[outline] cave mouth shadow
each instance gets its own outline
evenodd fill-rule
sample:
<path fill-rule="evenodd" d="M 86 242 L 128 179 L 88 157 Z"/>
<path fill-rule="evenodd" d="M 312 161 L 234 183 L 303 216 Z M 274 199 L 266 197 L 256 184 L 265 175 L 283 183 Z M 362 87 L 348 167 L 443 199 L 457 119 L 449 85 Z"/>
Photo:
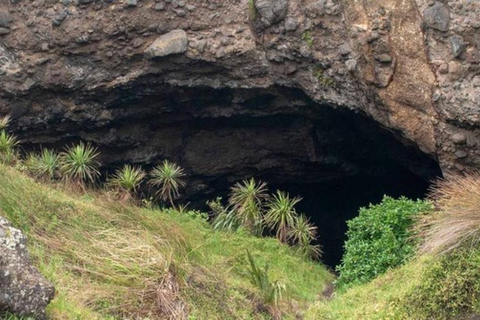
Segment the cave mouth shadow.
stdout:
<path fill-rule="evenodd" d="M 318 228 L 318 243 L 322 246 L 323 254 L 321 260 L 329 267 L 333 269 L 340 264 L 344 252 L 343 246 L 346 239 L 347 221 L 357 216 L 360 208 L 379 203 L 385 195 L 397 198 L 403 196 L 412 199 L 424 199 L 429 187 L 429 182 L 401 167 L 389 164 L 382 175 L 375 175 L 361 174 L 333 181 L 303 184 L 295 182 L 281 185 L 271 185 L 271 189 L 279 189 L 287 191 L 293 196 L 300 196 L 303 200 L 296 206 L 297 213 L 304 213 Z"/>

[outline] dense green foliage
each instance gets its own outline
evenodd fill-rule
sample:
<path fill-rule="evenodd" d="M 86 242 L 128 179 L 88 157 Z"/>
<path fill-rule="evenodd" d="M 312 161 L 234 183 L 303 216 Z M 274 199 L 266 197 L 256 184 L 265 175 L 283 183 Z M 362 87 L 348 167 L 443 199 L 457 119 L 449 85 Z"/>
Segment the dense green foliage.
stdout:
<path fill-rule="evenodd" d="M 340 275 L 337 281 L 338 288 L 345 288 L 354 284 L 364 283 L 376 277 L 389 269 L 401 265 L 413 256 L 415 247 L 411 240 L 412 233 L 410 229 L 414 221 L 415 216 L 429 211 L 433 208 L 430 203 L 421 200 L 413 201 L 403 197 L 397 200 L 386 196 L 379 205 L 371 205 L 367 208 L 360 208 L 359 216 L 347 222 L 348 226 L 347 237 L 345 244 L 345 252 L 341 264 L 336 268 Z"/>
<path fill-rule="evenodd" d="M 93 183 L 100 175 L 99 168 L 100 164 L 97 160 L 99 154 L 96 148 L 91 145 L 80 142 L 79 144 L 66 148 L 64 152 L 61 153 L 60 158 L 60 168 L 65 178 L 71 182 L 79 186 L 84 186 L 86 182 Z"/>

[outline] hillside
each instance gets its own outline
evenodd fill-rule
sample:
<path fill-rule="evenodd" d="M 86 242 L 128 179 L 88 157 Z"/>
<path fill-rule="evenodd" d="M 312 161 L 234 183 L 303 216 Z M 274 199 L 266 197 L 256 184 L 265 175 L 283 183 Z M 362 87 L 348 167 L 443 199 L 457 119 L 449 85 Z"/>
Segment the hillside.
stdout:
<path fill-rule="evenodd" d="M 0 215 L 4 216 L 29 237 L 28 247 L 36 265 L 44 276 L 53 283 L 57 291 L 55 300 L 49 305 L 48 316 L 52 319 L 97 319 L 167 317 L 197 319 L 258 319 L 269 318 L 268 306 L 264 305 L 258 291 L 251 285 L 246 276 L 247 267 L 246 250 L 250 251 L 261 267 L 267 261 L 270 265 L 270 273 L 273 279 L 281 279 L 287 286 L 288 296 L 279 307 L 283 312 L 286 319 L 295 318 L 296 313 L 302 314 L 309 304 L 317 300 L 326 286 L 332 280 L 332 276 L 322 264 L 307 261 L 273 238 L 259 238 L 240 233 L 214 232 L 198 212 L 179 212 L 120 205 L 107 199 L 103 193 L 80 194 L 38 183 L 14 169 L 0 165 Z"/>

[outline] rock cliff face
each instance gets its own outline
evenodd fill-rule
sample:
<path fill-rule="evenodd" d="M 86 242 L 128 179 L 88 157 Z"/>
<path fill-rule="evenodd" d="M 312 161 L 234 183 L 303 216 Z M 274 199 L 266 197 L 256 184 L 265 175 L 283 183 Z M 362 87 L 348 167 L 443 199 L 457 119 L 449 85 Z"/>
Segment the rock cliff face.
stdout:
<path fill-rule="evenodd" d="M 479 52 L 480 3 L 473 0 L 440 1 L 412 0 L 135 0 L 4 0 L 0 6 L 0 114 L 12 113 L 14 128 L 26 146 L 58 146 L 80 139 L 91 141 L 101 148 L 106 166 L 127 162 L 153 164 L 166 157 L 178 161 L 198 180 L 192 193 L 204 188 L 209 179 L 228 175 L 228 181 L 260 172 L 279 172 L 286 177 L 318 180 L 353 175 L 366 166 L 363 160 L 379 153 L 375 146 L 383 146 L 375 166 L 387 158 L 426 178 L 430 177 L 435 168 L 429 158 L 437 160 L 445 171 L 480 167 L 480 101 Z M 413 146 L 425 155 L 396 144 L 381 128 L 385 128 L 405 145 Z"/>

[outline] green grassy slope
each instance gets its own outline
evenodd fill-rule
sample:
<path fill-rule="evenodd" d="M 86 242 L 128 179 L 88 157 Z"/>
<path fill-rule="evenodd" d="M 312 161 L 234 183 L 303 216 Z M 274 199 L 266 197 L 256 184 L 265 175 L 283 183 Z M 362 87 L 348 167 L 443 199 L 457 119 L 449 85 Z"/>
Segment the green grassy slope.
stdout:
<path fill-rule="evenodd" d="M 191 319 L 258 319 L 269 318 L 259 294 L 246 278 L 246 249 L 249 249 L 261 266 L 268 260 L 272 279 L 281 279 L 287 286 L 289 295 L 280 306 L 285 318 L 294 318 L 297 313 L 303 313 L 311 303 L 315 302 L 325 287 L 333 278 L 322 264 L 305 261 L 286 246 L 280 244 L 274 239 L 257 238 L 241 233 L 232 234 L 212 231 L 208 223 L 192 214 L 147 209 L 120 205 L 107 199 L 101 194 L 81 195 L 38 183 L 14 169 L 0 165 L 0 215 L 4 216 L 29 237 L 29 249 L 36 266 L 56 287 L 58 294 L 47 310 L 51 319 L 111 319 L 128 317 L 158 318 L 158 308 L 171 310 L 171 314 L 183 308 L 188 310 Z"/>

